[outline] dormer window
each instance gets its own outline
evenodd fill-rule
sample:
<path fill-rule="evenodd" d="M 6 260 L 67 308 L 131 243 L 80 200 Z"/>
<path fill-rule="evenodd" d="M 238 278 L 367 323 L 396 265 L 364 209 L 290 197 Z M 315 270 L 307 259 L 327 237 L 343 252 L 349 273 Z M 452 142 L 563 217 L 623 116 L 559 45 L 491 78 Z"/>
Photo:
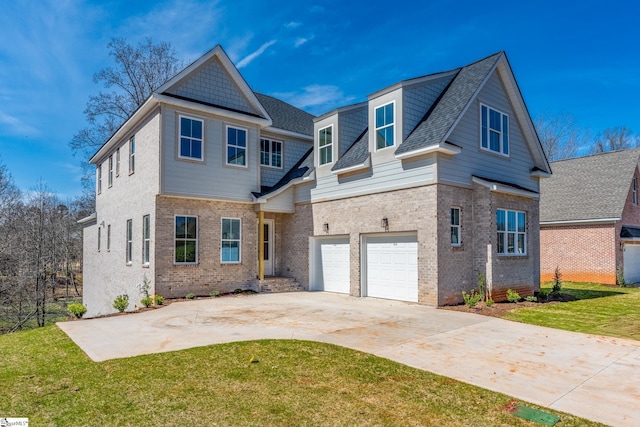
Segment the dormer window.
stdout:
<path fill-rule="evenodd" d="M 508 137 L 509 123 L 509 119 L 508 115 L 485 105 L 481 105 L 481 148 L 485 150 L 491 151 L 508 156 L 509 154 L 509 141 Z"/>
<path fill-rule="evenodd" d="M 395 145 L 394 144 L 394 103 L 392 102 L 375 109 L 375 119 L 376 149 L 381 149 Z"/>
<path fill-rule="evenodd" d="M 322 165 L 332 163 L 333 159 L 332 152 L 333 146 L 332 137 L 333 125 L 326 127 L 319 130 L 319 164 Z"/>

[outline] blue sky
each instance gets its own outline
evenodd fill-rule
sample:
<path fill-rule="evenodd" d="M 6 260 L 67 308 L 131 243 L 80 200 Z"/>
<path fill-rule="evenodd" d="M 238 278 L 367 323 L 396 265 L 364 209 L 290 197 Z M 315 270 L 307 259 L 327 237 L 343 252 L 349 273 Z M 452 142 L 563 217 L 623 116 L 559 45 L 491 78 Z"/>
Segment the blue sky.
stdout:
<path fill-rule="evenodd" d="M 74 158 L 67 143 L 85 123 L 83 111 L 89 96 L 102 89 L 93 82 L 93 73 L 111 64 L 106 45 L 112 37 L 123 37 L 135 45 L 149 36 L 155 41 L 170 41 L 180 59 L 189 63 L 220 43 L 255 91 L 273 95 L 315 114 L 364 99 L 368 94 L 404 79 L 458 67 L 502 50 L 506 51 L 531 115 L 571 113 L 579 125 L 596 133 L 610 127 L 625 125 L 640 133 L 640 36 L 637 19 L 640 8 L 634 1 L 538 1 L 534 2 L 424 1 L 319 1 L 315 2 L 239 0 L 231 1 L 171 0 L 140 1 L 0 0 L 0 160 L 7 166 L 18 186 L 27 191 L 41 179 L 64 199 L 80 193 L 80 158 Z"/>

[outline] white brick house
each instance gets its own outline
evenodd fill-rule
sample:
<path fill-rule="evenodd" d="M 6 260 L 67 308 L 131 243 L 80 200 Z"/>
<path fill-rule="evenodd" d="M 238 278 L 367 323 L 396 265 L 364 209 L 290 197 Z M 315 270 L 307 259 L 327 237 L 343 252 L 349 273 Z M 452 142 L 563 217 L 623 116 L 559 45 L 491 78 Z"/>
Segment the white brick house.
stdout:
<path fill-rule="evenodd" d="M 118 294 L 127 293 L 135 305 L 141 296 L 136 287 L 146 277 L 152 282 L 152 291 L 167 297 L 182 297 L 190 292 L 205 295 L 211 291 L 270 287 L 283 276 L 307 290 L 321 290 L 439 305 L 461 302 L 461 291 L 477 286 L 478 273 L 486 276 L 498 300 L 509 286 L 527 295 L 539 288 L 538 180 L 551 172 L 504 52 L 499 53 L 464 67 L 405 81 L 371 94 L 365 102 L 335 110 L 316 118 L 277 99 L 254 93 L 220 47 L 216 47 L 159 88 L 90 160 L 97 168 L 96 214 L 85 219 L 84 276 L 85 301 L 90 317 L 114 311 L 110 304 Z"/>

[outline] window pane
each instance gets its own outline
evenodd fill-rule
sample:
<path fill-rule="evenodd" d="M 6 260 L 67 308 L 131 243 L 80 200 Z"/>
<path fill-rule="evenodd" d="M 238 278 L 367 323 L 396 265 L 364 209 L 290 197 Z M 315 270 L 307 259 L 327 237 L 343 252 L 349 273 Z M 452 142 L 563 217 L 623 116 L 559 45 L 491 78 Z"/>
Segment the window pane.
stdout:
<path fill-rule="evenodd" d="M 497 230 L 500 231 L 504 231 L 506 230 L 505 221 L 505 211 L 503 210 L 497 210 L 496 212 L 496 216 Z"/>
<path fill-rule="evenodd" d="M 181 117 L 180 122 L 180 127 L 181 131 L 180 132 L 181 136 L 191 136 L 190 127 L 190 119 L 183 117 Z"/>
<path fill-rule="evenodd" d="M 378 128 L 384 126 L 384 108 L 380 107 L 376 109 L 376 128 Z"/>
<path fill-rule="evenodd" d="M 196 158 L 202 158 L 201 146 L 201 142 L 199 141 L 193 140 L 192 143 L 192 148 L 191 157 Z"/>
<path fill-rule="evenodd" d="M 180 143 L 180 156 L 185 157 L 190 157 L 190 140 L 185 138 L 181 138 Z"/>
<path fill-rule="evenodd" d="M 525 235 L 523 234 L 519 234 L 518 237 L 518 253 L 520 254 L 524 254 L 525 252 Z"/>
<path fill-rule="evenodd" d="M 175 237 L 178 238 L 182 238 L 186 237 L 186 217 L 183 217 L 180 216 L 176 217 Z"/>
<path fill-rule="evenodd" d="M 149 263 L 150 242 L 147 239 L 144 243 L 144 257 L 143 262 L 145 263 Z"/>
<path fill-rule="evenodd" d="M 516 212 L 514 211 L 507 211 L 507 230 L 512 232 L 517 230 L 516 229 Z"/>
<path fill-rule="evenodd" d="M 488 148 L 487 121 L 487 107 L 483 106 L 481 108 L 482 120 L 481 118 L 482 124 L 482 136 L 481 134 L 482 141 L 481 143 L 483 148 Z"/>
<path fill-rule="evenodd" d="M 505 253 L 504 243 L 504 239 L 505 233 L 503 232 L 498 232 L 497 235 L 497 253 Z"/>
<path fill-rule="evenodd" d="M 518 217 L 518 231 L 521 232 L 525 232 L 526 222 L 526 217 L 524 212 L 519 212 L 517 213 Z"/>
<path fill-rule="evenodd" d="M 187 217 L 186 220 L 186 230 L 185 237 L 191 239 L 196 239 L 197 237 L 197 221 L 196 217 Z"/>
<path fill-rule="evenodd" d="M 501 131 L 501 113 L 498 112 L 494 110 L 490 110 L 490 128 L 499 132 Z"/>
<path fill-rule="evenodd" d="M 459 217 L 459 209 L 455 208 L 451 208 L 450 213 L 451 211 L 451 224 L 454 225 L 458 225 L 460 224 Z"/>
<path fill-rule="evenodd" d="M 454 244 L 458 244 L 459 242 L 459 238 L 458 231 L 459 231 L 458 227 L 451 227 L 451 243 Z"/>
<path fill-rule="evenodd" d="M 184 246 L 185 248 L 185 253 L 184 257 L 185 259 L 184 263 L 185 262 L 195 263 L 196 261 L 196 241 L 186 241 Z"/>
<path fill-rule="evenodd" d="M 179 240 L 175 241 L 175 262 L 179 263 L 182 262 L 186 262 L 185 252 L 186 242 L 184 241 L 177 241 Z"/>
<path fill-rule="evenodd" d="M 508 132 L 508 116 L 504 115 L 503 118 L 503 127 L 502 131 L 503 143 L 503 153 L 507 155 L 509 154 Z"/>
<path fill-rule="evenodd" d="M 228 128 L 227 131 L 228 132 L 227 141 L 229 145 L 236 145 L 236 130 L 233 128 Z"/>
<path fill-rule="evenodd" d="M 191 135 L 193 138 L 202 139 L 202 124 L 203 123 L 198 120 L 191 120 Z"/>
<path fill-rule="evenodd" d="M 508 233 L 507 236 L 507 252 L 510 253 L 515 253 L 515 234 L 511 233 Z"/>
<path fill-rule="evenodd" d="M 385 111 L 385 125 L 388 124 L 392 124 L 393 122 L 393 112 L 394 104 L 390 103 L 392 104 L 389 104 L 384 107 Z"/>
<path fill-rule="evenodd" d="M 222 262 L 239 262 L 239 242 L 227 241 L 229 242 L 222 242 Z"/>
<path fill-rule="evenodd" d="M 490 150 L 499 152 L 500 150 L 500 134 L 493 131 L 490 131 L 489 135 L 490 137 Z"/>
<path fill-rule="evenodd" d="M 246 131 L 242 130 L 238 129 L 240 130 L 237 130 L 237 145 L 241 147 L 246 147 Z"/>

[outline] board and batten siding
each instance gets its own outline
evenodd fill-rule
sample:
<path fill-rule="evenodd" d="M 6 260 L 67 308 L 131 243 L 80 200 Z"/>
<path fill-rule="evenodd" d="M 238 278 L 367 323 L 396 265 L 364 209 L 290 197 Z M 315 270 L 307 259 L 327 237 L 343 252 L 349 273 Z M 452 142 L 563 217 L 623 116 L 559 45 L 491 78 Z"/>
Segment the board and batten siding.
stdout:
<path fill-rule="evenodd" d="M 243 202 L 252 202 L 251 192 L 259 190 L 259 132 L 257 126 L 244 123 L 235 123 L 192 113 L 180 111 L 166 107 L 163 110 L 162 155 L 162 194 L 218 199 Z M 203 147 L 204 161 L 178 159 L 178 121 L 180 115 L 204 120 L 204 140 Z M 226 166 L 226 125 L 247 129 L 247 167 Z"/>
<path fill-rule="evenodd" d="M 539 181 L 531 176 L 530 171 L 535 165 L 520 127 L 498 75 L 494 72 L 480 92 L 477 98 L 468 109 L 447 140 L 463 148 L 460 154 L 452 156 L 440 156 L 438 163 L 438 181 L 467 186 L 471 186 L 471 175 L 484 178 L 497 180 L 521 186 L 532 191 L 539 191 Z M 509 115 L 509 157 L 481 149 L 480 144 L 481 138 L 480 107 L 481 103 Z"/>
<path fill-rule="evenodd" d="M 316 188 L 311 190 L 312 201 L 337 199 L 381 192 L 424 185 L 433 184 L 435 177 L 435 155 L 415 161 L 405 162 L 398 160 L 375 165 L 363 172 L 340 176 L 332 175 L 316 179 Z"/>

